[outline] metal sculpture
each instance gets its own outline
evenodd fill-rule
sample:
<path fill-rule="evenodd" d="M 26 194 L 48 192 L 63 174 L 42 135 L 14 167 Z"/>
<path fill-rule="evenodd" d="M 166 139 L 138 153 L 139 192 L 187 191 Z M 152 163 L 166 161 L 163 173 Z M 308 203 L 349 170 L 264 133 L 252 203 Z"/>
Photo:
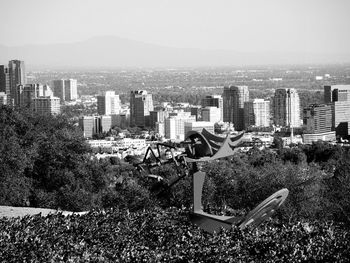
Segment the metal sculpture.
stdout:
<path fill-rule="evenodd" d="M 190 216 L 190 220 L 195 224 L 204 230 L 211 233 L 220 231 L 221 228 L 230 229 L 232 225 L 236 225 L 242 229 L 248 226 L 256 227 L 269 217 L 280 207 L 287 197 L 289 192 L 287 189 L 281 189 L 266 199 L 246 215 L 241 217 L 233 216 L 222 216 L 210 214 L 203 211 L 202 206 L 202 194 L 206 173 L 201 170 L 202 163 L 219 159 L 231 156 L 235 154 L 237 147 L 242 141 L 243 133 L 233 137 L 227 134 L 226 138 L 215 135 L 203 128 L 202 132 L 191 131 L 187 134 L 186 141 L 187 145 L 185 153 L 175 156 L 172 151 L 175 147 L 164 144 L 157 144 L 157 156 L 149 146 L 142 162 L 135 165 L 142 171 L 147 172 L 148 177 L 155 178 L 160 182 L 164 178 L 151 174 L 151 168 L 168 163 L 174 163 L 176 167 L 178 175 L 176 178 L 166 184 L 166 187 L 170 187 L 186 176 L 192 174 L 192 186 L 193 210 Z M 160 146 L 166 147 L 168 152 L 171 152 L 165 160 L 161 159 Z"/>

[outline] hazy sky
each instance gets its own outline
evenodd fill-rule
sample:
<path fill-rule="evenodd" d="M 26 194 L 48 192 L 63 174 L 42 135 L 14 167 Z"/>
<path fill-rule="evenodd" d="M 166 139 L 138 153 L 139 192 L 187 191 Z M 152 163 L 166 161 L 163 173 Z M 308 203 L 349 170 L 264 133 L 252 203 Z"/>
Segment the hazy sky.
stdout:
<path fill-rule="evenodd" d="M 19 0 L 0 0 L 0 44 L 12 45 L 56 43 L 81 41 L 96 36 L 113 35 L 126 38 L 173 47 L 188 47 L 208 49 L 227 49 L 239 51 L 291 51 L 339 53 L 350 53 L 350 0 L 170 0 Z"/>

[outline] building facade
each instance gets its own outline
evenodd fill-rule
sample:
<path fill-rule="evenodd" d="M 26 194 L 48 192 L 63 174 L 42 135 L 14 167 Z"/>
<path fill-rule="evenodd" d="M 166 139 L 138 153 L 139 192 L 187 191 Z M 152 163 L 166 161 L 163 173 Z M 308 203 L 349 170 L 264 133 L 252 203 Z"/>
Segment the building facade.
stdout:
<path fill-rule="evenodd" d="M 54 96 L 61 98 L 61 102 L 68 101 L 72 101 L 77 99 L 78 98 L 77 91 L 77 80 L 75 79 L 58 79 L 60 80 L 55 80 L 52 82 L 53 86 Z"/>
<path fill-rule="evenodd" d="M 46 115 L 48 114 L 52 115 L 59 114 L 60 112 L 60 98 L 52 96 L 41 96 L 43 97 L 38 97 L 33 99 L 33 104 L 34 108 L 33 110 L 37 113 L 42 115 Z"/>
<path fill-rule="evenodd" d="M 223 99 L 221 95 L 209 95 L 211 96 L 206 96 L 203 100 L 202 98 L 201 104 L 203 108 L 208 107 L 214 107 L 219 108 L 220 112 L 220 121 L 224 120 L 223 119 Z"/>
<path fill-rule="evenodd" d="M 100 96 L 97 97 L 97 110 L 99 115 L 110 115 L 119 114 L 121 109 L 121 104 L 119 95 L 116 95 L 114 91 L 106 91 L 104 95 Z"/>
<path fill-rule="evenodd" d="M 44 96 L 44 86 L 40 84 L 27 84 L 25 85 L 19 85 L 16 87 L 16 91 L 14 97 L 14 105 L 20 107 L 25 107 L 29 108 L 34 109 L 34 105 L 33 103 L 35 98 L 41 97 Z"/>
<path fill-rule="evenodd" d="M 173 115 L 169 117 L 165 120 L 164 126 L 165 130 L 165 138 L 173 140 L 184 140 L 185 138 L 185 123 L 188 122 L 195 122 L 196 120 L 195 116 L 191 115 L 191 113 L 189 112 L 179 112 L 181 113 L 177 113 L 177 115 Z"/>
<path fill-rule="evenodd" d="M 135 126 L 144 127 L 149 126 L 150 116 L 150 112 L 154 110 L 153 103 L 152 94 L 148 94 L 147 91 L 143 90 L 139 90 L 137 91 L 131 91 L 130 96 L 130 124 Z"/>
<path fill-rule="evenodd" d="M 324 86 L 324 102 L 327 103 L 331 103 L 337 101 L 350 101 L 350 85 L 326 85 L 328 86 Z"/>
<path fill-rule="evenodd" d="M 245 128 L 253 126 L 258 127 L 269 127 L 270 125 L 270 102 L 269 100 L 259 99 L 255 99 L 251 101 L 249 101 L 244 103 L 244 110 Z"/>
<path fill-rule="evenodd" d="M 329 103 L 332 108 L 332 130 L 335 131 L 337 136 L 342 137 L 348 137 L 350 134 L 350 124 L 349 126 L 350 118 L 350 85 L 333 85 L 329 86 L 324 86 L 324 99 L 325 103 Z"/>
<path fill-rule="evenodd" d="M 289 89 L 276 89 L 275 94 L 273 100 L 273 105 L 274 121 L 275 125 L 279 126 L 288 127 L 300 127 L 300 103 L 299 96 L 296 89 L 291 88 Z"/>
<path fill-rule="evenodd" d="M 9 61 L 9 78 L 10 86 L 11 100 L 13 101 L 15 98 L 17 89 L 16 89 L 18 85 L 25 85 L 26 83 L 26 77 L 25 66 L 24 61 L 16 60 L 13 60 Z"/>
<path fill-rule="evenodd" d="M 221 113 L 222 113 L 220 108 L 207 106 L 201 110 L 202 120 L 202 121 L 216 123 L 221 121 L 222 120 Z"/>
<path fill-rule="evenodd" d="M 249 101 L 249 91 L 247 86 L 231 86 L 227 87 L 224 87 L 223 96 L 223 121 L 233 123 L 235 130 L 239 131 L 244 129 L 244 102 Z"/>
<path fill-rule="evenodd" d="M 185 138 L 189 131 L 193 131 L 202 132 L 203 129 L 205 129 L 212 133 L 214 133 L 214 124 L 213 122 L 201 121 L 197 121 L 193 122 L 185 122 L 184 125 L 184 130 Z"/>
<path fill-rule="evenodd" d="M 332 131 L 332 107 L 331 105 L 319 104 L 313 104 L 303 110 L 303 124 L 306 129 L 305 133 L 312 134 L 318 134 L 330 132 Z"/>
<path fill-rule="evenodd" d="M 3 92 L 7 96 L 6 100 L 6 104 L 10 102 L 11 100 L 11 96 L 10 81 L 9 68 L 3 65 L 0 65 L 0 92 Z"/>

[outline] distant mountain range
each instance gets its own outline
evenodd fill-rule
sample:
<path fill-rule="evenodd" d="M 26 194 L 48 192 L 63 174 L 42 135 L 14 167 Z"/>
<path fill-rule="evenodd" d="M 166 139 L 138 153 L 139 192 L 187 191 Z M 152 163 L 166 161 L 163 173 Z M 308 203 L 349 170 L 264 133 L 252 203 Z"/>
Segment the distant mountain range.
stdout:
<path fill-rule="evenodd" d="M 269 52 L 238 52 L 227 50 L 208 50 L 181 48 L 176 48 L 166 47 L 112 36 L 110 37 L 97 37 L 84 41 L 73 43 L 38 45 L 28 45 L 11 47 L 0 45 L 0 64 L 6 64 L 8 60 L 17 59 L 24 60 L 26 64 L 37 68 L 46 67 L 52 68 L 65 67 L 109 68 L 124 67 L 189 67 L 202 66 L 206 67 L 217 66 L 233 66 L 287 64 L 306 64 L 329 63 L 350 63 L 350 54 L 316 54 Z"/>

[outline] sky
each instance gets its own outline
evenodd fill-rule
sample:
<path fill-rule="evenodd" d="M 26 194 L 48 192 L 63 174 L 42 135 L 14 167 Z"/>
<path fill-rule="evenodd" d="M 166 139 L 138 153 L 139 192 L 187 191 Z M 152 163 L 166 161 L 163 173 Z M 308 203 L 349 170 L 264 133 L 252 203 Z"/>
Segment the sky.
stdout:
<path fill-rule="evenodd" d="M 350 0 L 344 0 L 122 0 L 0 0 L 0 44 L 11 46 L 18 46 L 28 44 L 43 44 L 76 42 L 99 36 L 116 36 L 164 46 L 184 48 L 213 49 L 222 49 L 243 52 L 279 51 L 283 52 L 350 53 Z"/>

